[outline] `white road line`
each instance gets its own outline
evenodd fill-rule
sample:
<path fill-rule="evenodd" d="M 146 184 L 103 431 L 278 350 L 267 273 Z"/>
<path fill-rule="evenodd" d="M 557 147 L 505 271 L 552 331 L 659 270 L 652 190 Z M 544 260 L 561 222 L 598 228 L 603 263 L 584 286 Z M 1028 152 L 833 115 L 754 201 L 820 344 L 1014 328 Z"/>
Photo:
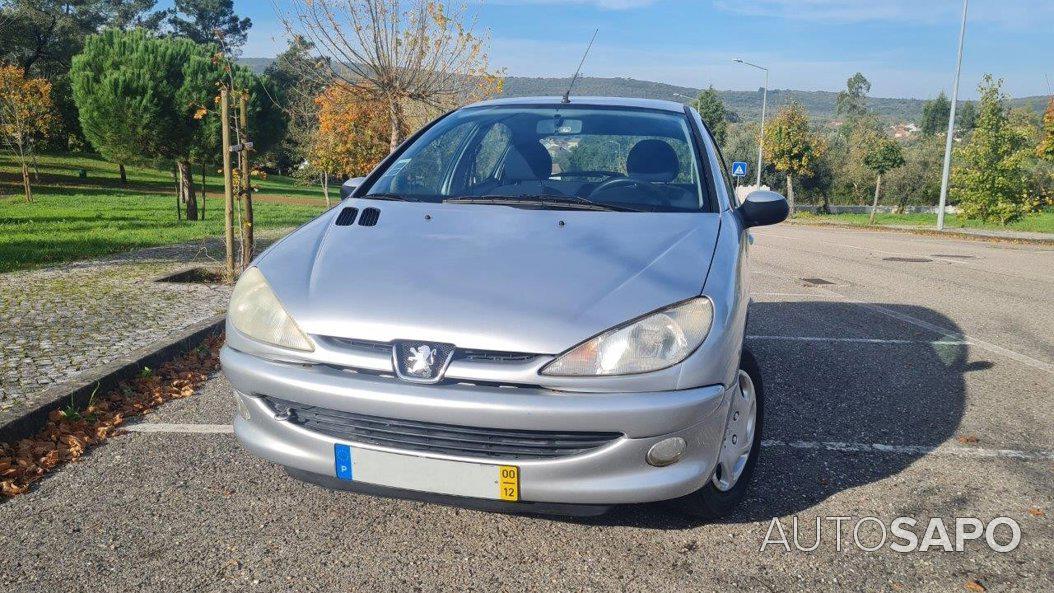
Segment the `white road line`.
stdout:
<path fill-rule="evenodd" d="M 764 335 L 747 335 L 746 338 L 756 340 L 787 341 L 822 342 L 838 342 L 857 343 L 880 344 L 916 344 L 939 345 L 968 345 L 970 342 L 955 340 L 919 340 L 897 339 L 862 338 L 834 337 L 812 336 L 786 336 Z"/>
<path fill-rule="evenodd" d="M 830 294 L 839 296 L 847 302 L 860 305 L 877 312 L 930 331 L 940 334 L 944 340 L 950 341 L 963 340 L 968 344 L 1011 359 L 1039 370 L 1054 374 L 1054 365 L 969 335 L 955 333 L 939 326 L 906 314 L 879 305 L 850 298 L 833 291 L 821 287 L 817 288 Z"/>
<path fill-rule="evenodd" d="M 1054 460 L 1054 451 L 1044 450 L 1035 450 L 1031 451 L 1004 449 L 992 449 L 977 447 L 967 447 L 943 444 L 938 446 L 920 445 L 893 445 L 830 441 L 790 441 L 774 439 L 762 440 L 762 447 L 787 447 L 796 449 L 823 450 L 855 453 L 882 454 L 932 455 L 983 458 L 1003 458 L 1023 460 Z M 175 434 L 233 434 L 233 425 L 216 424 L 138 423 L 125 427 L 129 432 Z"/>
<path fill-rule="evenodd" d="M 229 434 L 233 433 L 233 426 L 225 424 L 183 424 L 161 423 L 138 423 L 123 427 L 126 431 L 145 433 L 170 433 L 193 434 Z"/>
<path fill-rule="evenodd" d="M 978 447 L 968 447 L 944 444 L 938 446 L 918 445 L 894 445 L 828 441 L 788 441 L 769 439 L 762 441 L 762 447 L 788 447 L 798 449 L 805 449 L 860 453 L 920 455 L 932 455 L 977 458 L 1002 458 L 1024 460 L 1047 460 L 1054 461 L 1054 451 L 1046 450 L 1035 450 L 1031 451 L 1004 449 L 993 449 Z"/>
<path fill-rule="evenodd" d="M 755 292 L 750 294 L 753 297 L 796 297 L 819 298 L 835 298 L 828 295 L 824 295 L 812 293 L 796 293 L 774 292 Z"/>

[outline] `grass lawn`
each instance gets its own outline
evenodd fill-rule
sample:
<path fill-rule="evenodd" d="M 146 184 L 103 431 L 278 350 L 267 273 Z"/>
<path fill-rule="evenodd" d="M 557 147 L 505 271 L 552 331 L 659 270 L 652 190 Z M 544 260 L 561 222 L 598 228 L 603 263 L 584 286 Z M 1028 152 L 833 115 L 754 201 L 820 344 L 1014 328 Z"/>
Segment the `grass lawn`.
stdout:
<path fill-rule="evenodd" d="M 1054 210 L 1048 209 L 1003 226 L 996 223 L 983 223 L 979 221 L 961 219 L 952 213 L 945 216 L 945 229 L 970 228 L 1034 232 L 1054 233 Z M 876 225 L 912 226 L 928 228 L 936 228 L 937 215 L 924 213 L 914 214 L 891 214 L 877 213 L 875 221 Z M 808 213 L 797 213 L 795 219 L 804 222 L 825 222 L 852 225 L 868 225 L 868 214 L 841 214 L 819 215 Z"/>
<path fill-rule="evenodd" d="M 214 174 L 207 177 L 206 221 L 176 221 L 175 190 L 171 172 L 149 167 L 127 167 L 128 184 L 120 183 L 117 166 L 88 155 L 42 155 L 38 156 L 39 180 L 33 183 L 34 201 L 26 204 L 22 195 L 20 169 L 10 153 L 0 152 L 0 272 L 45 266 L 66 261 L 96 257 L 137 248 L 185 242 L 222 234 L 222 178 Z M 320 188 L 296 185 L 290 177 L 272 176 L 265 180 L 253 180 L 260 191 L 255 194 L 254 211 L 257 229 L 297 226 L 321 213 L 325 207 Z M 86 180 L 78 176 L 81 169 L 87 172 Z M 200 169 L 196 173 L 200 195 Z"/>

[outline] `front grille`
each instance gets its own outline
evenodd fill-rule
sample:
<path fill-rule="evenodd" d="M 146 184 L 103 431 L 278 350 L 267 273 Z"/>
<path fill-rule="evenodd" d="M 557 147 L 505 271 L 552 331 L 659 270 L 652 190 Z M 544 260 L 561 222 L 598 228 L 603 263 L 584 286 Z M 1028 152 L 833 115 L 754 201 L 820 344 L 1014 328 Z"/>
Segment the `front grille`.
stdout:
<path fill-rule="evenodd" d="M 457 348 L 453 360 L 461 360 L 473 362 L 483 362 L 506 363 L 526 362 L 538 358 L 537 354 L 514 352 L 481 350 Z M 348 338 L 330 337 L 329 340 L 340 346 L 364 352 L 381 353 L 391 355 L 393 343 Z"/>
<path fill-rule="evenodd" d="M 407 450 L 469 457 L 516 460 L 561 458 L 585 453 L 600 448 L 624 435 L 616 432 L 566 432 L 519 430 L 471 427 L 378 417 L 340 411 L 302 404 L 276 398 L 263 397 L 270 409 L 289 417 L 289 421 L 311 431 L 343 440 Z"/>

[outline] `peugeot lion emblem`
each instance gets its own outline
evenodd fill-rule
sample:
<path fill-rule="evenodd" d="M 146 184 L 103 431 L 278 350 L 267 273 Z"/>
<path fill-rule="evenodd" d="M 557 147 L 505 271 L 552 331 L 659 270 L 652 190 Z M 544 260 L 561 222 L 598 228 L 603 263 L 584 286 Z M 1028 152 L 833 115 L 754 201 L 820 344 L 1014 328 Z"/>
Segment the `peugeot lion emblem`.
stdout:
<path fill-rule="evenodd" d="M 404 380 L 421 383 L 436 383 L 441 381 L 455 350 L 454 345 L 405 341 L 397 341 L 393 347 L 393 365 L 398 376 Z"/>

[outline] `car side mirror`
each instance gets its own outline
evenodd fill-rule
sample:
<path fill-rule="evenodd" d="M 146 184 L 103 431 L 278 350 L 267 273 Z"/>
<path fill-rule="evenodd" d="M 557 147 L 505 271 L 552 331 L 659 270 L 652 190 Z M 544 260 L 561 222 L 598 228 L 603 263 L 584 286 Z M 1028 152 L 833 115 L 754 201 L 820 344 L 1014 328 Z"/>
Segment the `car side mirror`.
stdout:
<path fill-rule="evenodd" d="M 356 177 L 345 181 L 340 190 L 340 196 L 341 200 L 348 198 L 358 187 L 362 185 L 366 178 L 364 177 Z"/>
<path fill-rule="evenodd" d="M 784 196 L 775 192 L 762 190 L 758 190 L 750 193 L 737 210 L 746 227 L 764 226 L 776 224 L 785 220 L 789 213 L 789 206 Z"/>

